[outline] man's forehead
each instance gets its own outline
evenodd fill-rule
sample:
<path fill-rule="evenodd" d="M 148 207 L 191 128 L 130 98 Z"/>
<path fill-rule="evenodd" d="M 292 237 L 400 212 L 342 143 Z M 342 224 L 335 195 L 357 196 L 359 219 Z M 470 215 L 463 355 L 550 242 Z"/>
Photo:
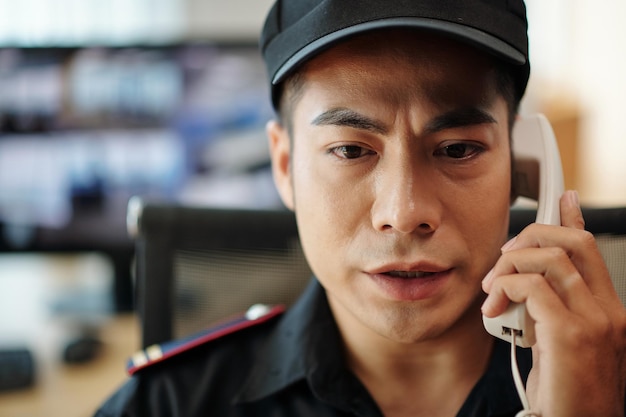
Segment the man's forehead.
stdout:
<path fill-rule="evenodd" d="M 455 82 L 459 80 L 455 78 L 450 78 L 429 83 L 423 85 L 422 98 L 428 101 L 438 108 L 445 109 L 474 106 L 479 107 L 490 107 L 498 97 L 496 85 L 496 71 L 492 69 L 487 69 L 482 73 L 482 80 L 470 83 Z M 476 77 L 481 77 L 478 73 Z"/>
<path fill-rule="evenodd" d="M 390 48 L 382 33 L 363 35 L 341 44 L 319 55 L 302 68 L 303 80 L 301 86 L 306 85 L 313 88 L 329 88 L 332 95 L 340 89 L 342 94 L 353 95 L 355 99 L 363 99 L 375 92 L 380 97 L 386 96 L 389 100 L 406 100 L 406 97 L 429 101 L 433 104 L 443 108 L 458 107 L 462 105 L 487 105 L 493 101 L 497 95 L 496 82 L 497 73 L 493 60 L 485 54 L 472 48 L 438 36 L 410 33 L 403 31 L 391 31 L 389 41 L 397 38 L 402 39 L 403 43 L 396 43 Z M 403 84 L 395 86 L 385 82 L 390 78 L 402 79 Z M 362 83 L 371 80 L 375 82 Z"/>

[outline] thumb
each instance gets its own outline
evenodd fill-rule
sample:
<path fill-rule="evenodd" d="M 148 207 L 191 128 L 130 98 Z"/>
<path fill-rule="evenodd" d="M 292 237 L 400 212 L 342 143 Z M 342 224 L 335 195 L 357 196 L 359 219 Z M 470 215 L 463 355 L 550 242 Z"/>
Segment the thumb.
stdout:
<path fill-rule="evenodd" d="M 580 207 L 578 191 L 573 190 L 568 190 L 561 196 L 560 203 L 561 225 L 563 226 L 583 230 L 585 226 L 585 222 Z"/>

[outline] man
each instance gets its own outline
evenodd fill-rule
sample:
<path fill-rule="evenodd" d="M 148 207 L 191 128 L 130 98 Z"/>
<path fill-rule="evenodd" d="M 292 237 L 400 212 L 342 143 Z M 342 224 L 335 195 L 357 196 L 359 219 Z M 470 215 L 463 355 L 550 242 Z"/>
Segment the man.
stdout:
<path fill-rule="evenodd" d="M 505 244 L 512 191 L 510 132 L 529 75 L 525 10 L 522 1 L 408 1 L 278 0 L 267 19 L 261 43 L 272 86 L 272 98 L 280 119 L 267 124 L 275 180 L 284 203 L 295 212 L 302 244 L 316 278 L 293 309 L 280 316 L 270 314 L 246 327 L 142 368 L 100 411 L 98 415 L 157 416 L 515 416 L 522 408 L 512 381 L 507 342 L 493 339 L 483 328 L 481 314 L 499 316 L 510 302 L 524 302 L 536 323 L 536 343 L 532 350 L 518 350 L 519 362 L 525 376 L 532 415 L 545 416 L 624 416 L 626 316 L 592 236 L 584 230 L 576 192 L 566 192 L 561 200 L 562 226 L 533 225 Z"/>

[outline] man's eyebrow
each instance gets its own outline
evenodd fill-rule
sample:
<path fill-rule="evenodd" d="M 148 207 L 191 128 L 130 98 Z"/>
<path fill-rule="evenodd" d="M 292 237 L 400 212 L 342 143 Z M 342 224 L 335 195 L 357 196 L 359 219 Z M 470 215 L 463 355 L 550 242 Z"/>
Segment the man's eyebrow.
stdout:
<path fill-rule="evenodd" d="M 332 108 L 319 115 L 310 123 L 317 126 L 330 125 L 343 127 L 347 127 L 379 133 L 386 133 L 386 128 L 382 123 L 357 112 L 346 108 Z"/>
<path fill-rule="evenodd" d="M 476 107 L 464 107 L 451 110 L 436 116 L 427 123 L 422 132 L 428 134 L 433 134 L 444 130 L 476 125 L 485 124 L 497 123 L 496 119 L 483 109 Z M 357 129 L 371 131 L 377 133 L 384 133 L 388 130 L 382 123 L 350 109 L 340 107 L 327 110 L 316 117 L 311 123 L 316 126 L 331 125 L 343 127 L 349 127 Z"/>
<path fill-rule="evenodd" d="M 476 125 L 485 124 L 497 123 L 496 119 L 486 111 L 477 107 L 465 107 L 448 111 L 431 119 L 424 128 L 424 133 L 429 134 L 436 133 L 444 130 Z"/>

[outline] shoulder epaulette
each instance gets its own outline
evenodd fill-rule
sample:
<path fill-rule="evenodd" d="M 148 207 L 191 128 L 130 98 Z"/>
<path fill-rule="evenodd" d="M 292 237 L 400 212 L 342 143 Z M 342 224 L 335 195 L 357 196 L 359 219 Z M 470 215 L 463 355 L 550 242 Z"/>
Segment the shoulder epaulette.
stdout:
<path fill-rule="evenodd" d="M 127 366 L 127 371 L 130 376 L 138 371 L 154 364 L 158 363 L 196 347 L 239 331 L 265 322 L 283 313 L 285 309 L 284 305 L 271 307 L 266 305 L 258 304 L 248 309 L 245 313 L 233 318 L 228 319 L 212 327 L 182 339 L 159 344 L 152 345 L 135 353 L 128 361 Z"/>

